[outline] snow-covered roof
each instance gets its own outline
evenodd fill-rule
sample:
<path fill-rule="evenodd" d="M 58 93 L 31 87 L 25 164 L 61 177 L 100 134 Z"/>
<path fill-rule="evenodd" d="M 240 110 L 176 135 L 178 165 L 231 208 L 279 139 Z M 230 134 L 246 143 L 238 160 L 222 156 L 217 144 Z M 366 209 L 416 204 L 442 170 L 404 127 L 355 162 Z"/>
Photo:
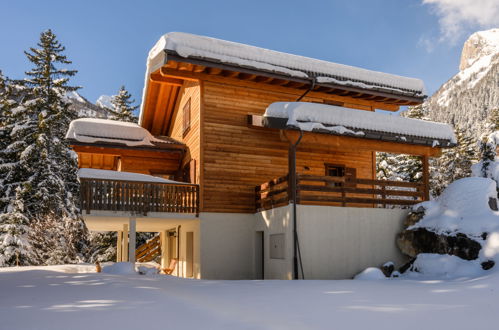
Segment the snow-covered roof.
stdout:
<path fill-rule="evenodd" d="M 339 135 L 349 135 L 358 137 L 384 139 L 381 133 L 389 133 L 392 140 L 404 143 L 422 144 L 445 147 L 453 145 L 457 142 L 452 127 L 446 124 L 408 118 L 395 115 L 388 115 L 380 113 L 352 109 L 336 106 L 322 104 L 302 102 L 277 102 L 271 104 L 265 111 L 264 118 L 271 119 L 280 119 L 284 122 L 286 127 L 298 128 L 304 131 L 310 131 L 327 133 Z"/>
<path fill-rule="evenodd" d="M 169 137 L 153 137 L 147 130 L 135 123 L 124 122 L 104 119 L 90 118 L 81 118 L 71 122 L 65 138 L 83 143 L 91 143 L 119 144 L 131 147 L 145 146 L 143 147 L 160 147 L 174 144 L 181 145 L 183 144 Z"/>
<path fill-rule="evenodd" d="M 188 183 L 175 181 L 149 175 L 142 174 L 129 172 L 124 172 L 108 170 L 104 170 L 88 168 L 80 168 L 78 171 L 78 178 L 90 179 L 111 180 L 126 181 L 130 181 L 143 182 L 154 183 L 177 184 L 190 184 Z"/>
<path fill-rule="evenodd" d="M 217 63 L 221 63 L 238 67 L 247 68 L 299 78 L 317 78 L 317 82 L 330 83 L 367 89 L 380 90 L 388 92 L 421 97 L 425 95 L 424 83 L 419 79 L 404 77 L 326 61 L 266 49 L 239 43 L 185 33 L 177 32 L 173 32 L 163 35 L 149 53 L 148 62 L 148 73 L 152 72 L 160 67 L 166 62 L 168 54 L 176 55 L 184 58 L 199 59 Z"/>

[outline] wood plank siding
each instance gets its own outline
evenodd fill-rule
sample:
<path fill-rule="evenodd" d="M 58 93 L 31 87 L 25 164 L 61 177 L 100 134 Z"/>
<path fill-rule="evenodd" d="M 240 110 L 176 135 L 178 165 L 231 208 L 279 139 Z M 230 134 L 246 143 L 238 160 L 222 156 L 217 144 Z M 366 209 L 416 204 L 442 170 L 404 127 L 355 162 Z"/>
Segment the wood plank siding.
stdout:
<path fill-rule="evenodd" d="M 153 134 L 164 134 L 184 143 L 188 149 L 182 161 L 183 179 L 200 185 L 200 212 L 228 212 L 251 213 L 255 211 L 255 186 L 288 174 L 288 143 L 282 131 L 248 125 L 248 115 L 262 115 L 271 103 L 282 101 L 295 101 L 311 87 L 305 82 L 288 81 L 264 74 L 260 75 L 234 71 L 227 68 L 209 67 L 194 63 L 185 63 L 169 59 L 163 66 L 151 74 L 151 84 L 146 92 L 141 124 Z M 304 137 L 297 150 L 297 172 L 304 175 L 325 176 L 325 164 L 340 165 L 354 171 L 356 178 L 375 179 L 375 151 L 382 151 L 431 156 L 437 156 L 441 149 L 386 141 L 368 141 L 352 137 L 328 135 L 313 133 L 304 133 Z M 301 100 L 305 102 L 316 102 L 352 108 L 352 111 L 373 111 L 377 109 L 397 111 L 399 106 L 416 102 L 400 99 L 396 96 L 380 96 L 368 90 L 357 92 L 345 89 L 316 86 Z M 291 137 L 298 132 L 287 132 Z M 190 109 L 190 114 L 185 114 L 185 109 Z M 184 123 L 189 120 L 188 130 Z"/>
<path fill-rule="evenodd" d="M 272 178 L 282 176 L 287 173 L 288 142 L 283 139 L 278 131 L 249 128 L 247 122 L 247 114 L 263 114 L 269 104 L 279 101 L 296 101 L 296 95 L 273 91 L 268 88 L 258 89 L 210 81 L 204 81 L 203 86 L 204 102 L 203 106 L 204 118 L 203 170 L 203 203 L 202 212 L 238 212 L 249 213 L 254 212 L 255 194 L 254 187 Z M 325 165 L 333 163 L 356 168 L 358 177 L 369 179 L 374 178 L 373 163 L 373 152 L 333 152 L 309 143 L 305 143 L 299 146 L 297 154 L 297 169 L 300 174 L 324 175 Z M 323 98 L 307 97 L 302 101 L 313 102 L 324 102 Z M 371 107 L 351 104 L 343 105 L 371 110 Z M 330 101 L 343 101 L 330 97 Z"/>

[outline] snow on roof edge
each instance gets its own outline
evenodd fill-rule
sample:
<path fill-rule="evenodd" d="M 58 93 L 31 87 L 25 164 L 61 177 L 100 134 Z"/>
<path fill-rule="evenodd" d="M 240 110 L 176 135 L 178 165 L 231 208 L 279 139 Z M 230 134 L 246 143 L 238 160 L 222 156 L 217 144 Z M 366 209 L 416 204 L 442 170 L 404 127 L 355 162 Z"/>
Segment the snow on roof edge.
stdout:
<path fill-rule="evenodd" d="M 135 123 L 124 122 L 106 119 L 90 118 L 79 118 L 71 122 L 65 137 L 79 142 L 88 143 L 104 142 L 111 143 L 117 143 L 124 144 L 128 146 L 144 146 L 153 147 L 158 143 L 164 144 L 169 142 L 156 138 L 144 128 Z"/>
<path fill-rule="evenodd" d="M 297 55 L 280 52 L 249 45 L 202 36 L 179 32 L 170 32 L 161 37 L 149 53 L 148 62 L 152 61 L 166 50 L 174 51 L 181 57 L 189 57 L 214 58 L 222 62 L 242 65 L 243 64 L 257 68 L 275 70 L 292 74 L 301 77 L 306 77 L 311 73 L 315 72 L 317 77 L 329 77 L 362 82 L 381 87 L 388 87 L 410 91 L 419 96 L 425 96 L 426 91 L 423 82 L 419 79 L 390 74 L 306 57 Z"/>
<path fill-rule="evenodd" d="M 357 132 L 348 132 L 358 135 L 362 134 L 362 130 L 367 130 L 400 134 L 403 141 L 403 135 L 434 139 L 440 139 L 449 141 L 453 144 L 457 143 L 453 128 L 447 124 L 402 117 L 401 116 L 381 114 L 374 112 L 358 110 L 331 105 L 303 102 L 276 102 L 269 105 L 265 112 L 264 117 L 287 118 L 289 126 L 295 126 L 306 131 L 310 131 L 319 128 L 337 131 L 341 134 L 350 130 L 346 129 L 346 127 L 358 130 Z M 325 128 L 323 124 L 333 125 Z"/>
<path fill-rule="evenodd" d="M 109 170 L 105 170 L 89 168 L 80 168 L 78 171 L 78 178 L 93 179 L 113 180 L 124 181 L 146 182 L 153 183 L 178 184 L 190 185 L 190 183 L 181 182 L 162 178 L 144 174 L 130 172 L 126 172 Z"/>

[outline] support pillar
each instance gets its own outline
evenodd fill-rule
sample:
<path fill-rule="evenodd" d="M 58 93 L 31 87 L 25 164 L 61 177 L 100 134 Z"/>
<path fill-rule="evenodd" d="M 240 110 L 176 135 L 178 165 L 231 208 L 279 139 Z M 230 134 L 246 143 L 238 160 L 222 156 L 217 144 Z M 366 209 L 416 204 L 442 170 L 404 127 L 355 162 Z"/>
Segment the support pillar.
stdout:
<path fill-rule="evenodd" d="M 135 263 L 136 261 L 136 219 L 134 218 L 130 218 L 129 221 L 129 247 L 128 251 L 129 253 L 128 258 L 129 262 Z"/>
<path fill-rule="evenodd" d="M 422 159 L 423 175 L 424 191 L 424 195 L 423 200 L 427 201 L 430 200 L 429 187 L 429 158 L 427 155 L 423 155 L 421 161 Z"/>
<path fill-rule="evenodd" d="M 128 261 L 128 239 L 128 224 L 124 224 L 123 227 L 123 244 L 122 261 L 124 262 Z"/>
<path fill-rule="evenodd" d="M 168 256 L 167 252 L 167 231 L 165 230 L 161 232 L 160 233 L 161 253 L 161 268 L 168 268 L 169 264 Z"/>
<path fill-rule="evenodd" d="M 123 249 L 123 231 L 117 231 L 117 256 L 116 260 L 117 262 L 121 262 L 123 257 L 122 255 Z"/>

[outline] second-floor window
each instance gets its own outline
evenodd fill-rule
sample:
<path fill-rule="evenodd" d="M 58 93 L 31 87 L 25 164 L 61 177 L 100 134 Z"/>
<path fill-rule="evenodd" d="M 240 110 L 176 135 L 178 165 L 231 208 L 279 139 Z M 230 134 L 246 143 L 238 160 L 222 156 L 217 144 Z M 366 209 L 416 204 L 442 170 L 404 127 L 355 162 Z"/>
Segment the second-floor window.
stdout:
<path fill-rule="evenodd" d="M 183 108 L 183 135 L 185 136 L 188 132 L 190 130 L 191 114 L 191 99 L 189 98 L 185 104 Z"/>
<path fill-rule="evenodd" d="M 325 164 L 325 172 L 326 176 L 329 176 L 336 177 L 340 178 L 345 176 L 345 166 L 341 165 L 337 165 Z M 343 185 L 339 182 L 334 182 L 329 184 L 329 186 L 333 186 L 334 187 Z"/>

